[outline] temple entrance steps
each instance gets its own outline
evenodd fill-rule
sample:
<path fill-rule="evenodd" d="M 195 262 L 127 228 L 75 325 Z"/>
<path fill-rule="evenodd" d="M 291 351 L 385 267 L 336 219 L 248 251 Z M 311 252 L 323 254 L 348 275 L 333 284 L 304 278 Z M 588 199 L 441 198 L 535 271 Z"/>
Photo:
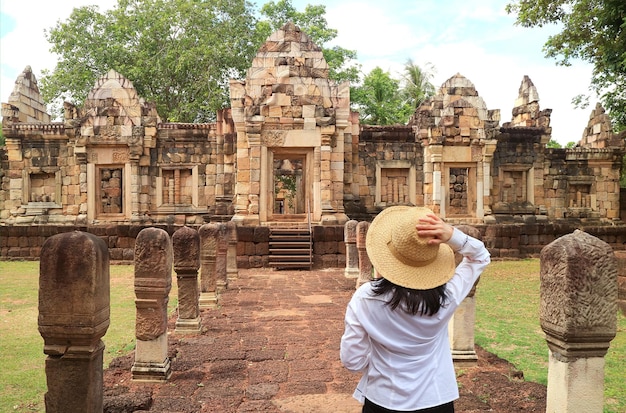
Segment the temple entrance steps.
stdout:
<path fill-rule="evenodd" d="M 269 244 L 269 266 L 278 269 L 306 269 L 310 270 L 312 266 L 313 246 L 311 231 L 307 223 L 297 222 L 286 222 L 274 222 L 269 225 L 270 229 Z"/>

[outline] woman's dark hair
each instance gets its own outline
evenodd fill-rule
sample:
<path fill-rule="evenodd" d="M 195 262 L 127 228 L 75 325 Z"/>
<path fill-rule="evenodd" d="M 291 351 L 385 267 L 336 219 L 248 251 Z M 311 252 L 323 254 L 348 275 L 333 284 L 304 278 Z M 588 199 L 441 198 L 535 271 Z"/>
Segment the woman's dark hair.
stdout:
<path fill-rule="evenodd" d="M 399 307 L 406 312 L 412 315 L 417 315 L 417 314 L 430 316 L 435 315 L 446 302 L 448 298 L 446 292 L 446 284 L 431 289 L 423 290 L 412 289 L 399 286 L 383 278 L 374 281 L 373 290 L 373 295 L 383 295 L 392 292 L 391 299 L 385 304 L 390 306 L 393 311 Z"/>

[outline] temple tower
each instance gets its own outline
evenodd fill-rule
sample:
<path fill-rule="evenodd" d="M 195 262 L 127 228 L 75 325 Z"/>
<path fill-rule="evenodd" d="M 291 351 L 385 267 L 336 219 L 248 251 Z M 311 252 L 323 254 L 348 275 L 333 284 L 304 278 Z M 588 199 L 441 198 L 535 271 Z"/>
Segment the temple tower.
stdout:
<path fill-rule="evenodd" d="M 243 225 L 256 225 L 283 219 L 288 215 L 291 220 L 306 222 L 308 215 L 313 223 L 344 224 L 348 220 L 343 207 L 344 177 L 344 133 L 349 124 L 349 86 L 347 82 L 338 85 L 328 78 L 329 68 L 319 47 L 312 42 L 308 36 L 292 23 L 287 23 L 283 28 L 272 34 L 260 48 L 244 81 L 232 80 L 230 84 L 232 114 L 237 134 L 237 175 L 234 202 L 234 221 Z"/>

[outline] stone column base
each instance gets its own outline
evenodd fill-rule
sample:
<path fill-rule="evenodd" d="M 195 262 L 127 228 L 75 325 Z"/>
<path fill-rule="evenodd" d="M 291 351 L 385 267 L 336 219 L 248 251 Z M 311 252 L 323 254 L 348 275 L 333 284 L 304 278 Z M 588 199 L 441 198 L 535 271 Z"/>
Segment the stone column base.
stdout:
<path fill-rule="evenodd" d="M 163 382 L 168 380 L 171 375 L 171 367 L 169 358 L 166 358 L 163 363 L 145 362 L 135 362 L 131 369 L 132 377 L 132 381 L 151 382 Z"/>
<path fill-rule="evenodd" d="M 452 350 L 452 354 L 453 362 L 455 367 L 473 367 L 477 365 L 478 359 L 476 352 L 473 350 Z"/>
<path fill-rule="evenodd" d="M 217 294 L 214 292 L 204 292 L 200 294 L 199 301 L 199 307 L 202 309 L 213 309 L 217 308 Z"/>
<path fill-rule="evenodd" d="M 175 333 L 190 333 L 197 334 L 201 332 L 201 319 L 202 318 L 198 317 L 194 319 L 180 319 L 182 318 L 177 319 L 175 327 Z"/>
<path fill-rule="evenodd" d="M 359 277 L 359 274 L 360 272 L 358 268 L 346 268 L 344 272 L 344 276 L 349 279 L 355 279 Z"/>
<path fill-rule="evenodd" d="M 238 270 L 236 269 L 228 269 L 227 272 L 227 278 L 229 281 L 236 280 L 238 277 Z"/>
<path fill-rule="evenodd" d="M 224 291 L 228 288 L 228 284 L 227 281 L 219 280 L 218 280 L 216 284 L 216 288 L 217 292 L 218 295 Z"/>

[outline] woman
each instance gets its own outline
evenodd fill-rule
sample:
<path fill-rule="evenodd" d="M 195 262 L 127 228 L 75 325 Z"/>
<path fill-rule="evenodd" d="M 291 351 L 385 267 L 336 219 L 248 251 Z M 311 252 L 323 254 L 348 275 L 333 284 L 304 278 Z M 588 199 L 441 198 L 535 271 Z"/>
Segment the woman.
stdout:
<path fill-rule="evenodd" d="M 428 208 L 398 206 L 385 209 L 371 222 L 366 239 L 366 248 L 372 264 L 382 278 L 363 285 L 356 291 L 347 307 L 345 318 L 345 331 L 341 340 L 340 358 L 346 368 L 363 374 L 353 396 L 363 404 L 363 413 L 388 412 L 455 412 L 453 403 L 459 396 L 449 343 L 447 325 L 455 310 L 467 295 L 490 260 L 490 255 L 482 242 L 445 223 Z M 465 258 L 455 267 L 455 251 Z"/>

